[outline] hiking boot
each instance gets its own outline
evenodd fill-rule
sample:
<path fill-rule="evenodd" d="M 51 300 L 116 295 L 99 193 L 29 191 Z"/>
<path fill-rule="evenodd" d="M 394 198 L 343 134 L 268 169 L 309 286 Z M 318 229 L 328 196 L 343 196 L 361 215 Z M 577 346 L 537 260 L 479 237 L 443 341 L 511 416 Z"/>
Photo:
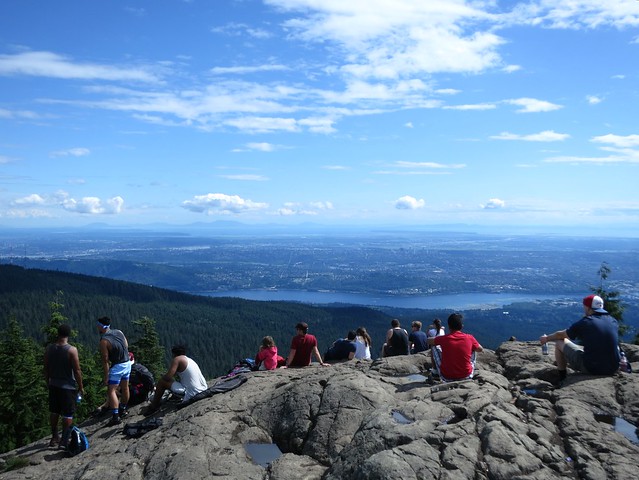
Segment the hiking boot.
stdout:
<path fill-rule="evenodd" d="M 114 414 L 106 425 L 108 427 L 119 425 L 121 422 L 120 416 L 116 414 Z"/>
<path fill-rule="evenodd" d="M 128 416 L 129 414 L 129 413 L 128 409 L 121 409 L 119 412 L 119 418 L 122 419 Z"/>
<path fill-rule="evenodd" d="M 58 446 L 60 442 L 60 438 L 57 436 L 53 437 L 52 437 L 49 443 L 49 447 L 53 448 Z"/>

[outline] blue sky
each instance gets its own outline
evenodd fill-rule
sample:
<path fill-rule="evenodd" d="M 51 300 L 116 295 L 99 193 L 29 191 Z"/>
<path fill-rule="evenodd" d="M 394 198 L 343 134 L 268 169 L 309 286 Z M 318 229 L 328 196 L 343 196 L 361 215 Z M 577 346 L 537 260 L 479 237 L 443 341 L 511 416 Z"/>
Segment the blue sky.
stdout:
<path fill-rule="evenodd" d="M 0 225 L 12 227 L 84 225 L 99 222 L 118 226 L 164 222 L 177 225 L 225 220 L 255 223 L 350 225 L 430 225 L 453 224 L 597 228 L 610 231 L 631 230 L 639 227 L 639 0 L 548 0 L 514 1 L 410 0 L 321 0 L 61 1 L 3 0 L 0 4 Z"/>

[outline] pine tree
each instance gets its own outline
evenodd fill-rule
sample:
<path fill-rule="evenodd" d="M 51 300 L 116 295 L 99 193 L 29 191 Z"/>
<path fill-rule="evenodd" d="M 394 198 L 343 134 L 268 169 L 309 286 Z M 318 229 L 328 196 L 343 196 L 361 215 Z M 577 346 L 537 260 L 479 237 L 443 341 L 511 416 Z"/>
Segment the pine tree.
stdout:
<path fill-rule="evenodd" d="M 42 358 L 41 348 L 31 339 L 23 337 L 23 328 L 14 317 L 10 317 L 6 331 L 0 332 L 0 363 L 3 367 L 0 371 L 0 424 L 0 451 L 4 452 L 18 447 L 45 436 L 48 431 L 48 412 L 47 393 L 43 373 L 42 364 L 37 360 Z"/>
<path fill-rule="evenodd" d="M 41 331 L 45 336 L 44 346 L 57 342 L 58 330 L 59 326 L 67 321 L 67 317 L 62 314 L 62 310 L 65 305 L 61 303 L 64 293 L 61 291 L 57 291 L 55 300 L 49 303 L 50 316 L 50 320 L 48 324 L 42 327 Z"/>
<path fill-rule="evenodd" d="M 620 292 L 615 290 L 607 290 L 604 285 L 604 283 L 608 278 L 612 271 L 607 262 L 603 262 L 597 272 L 600 279 L 599 287 L 591 287 L 591 291 L 602 298 L 604 302 L 604 308 L 610 315 L 618 321 L 619 327 L 619 336 L 622 337 L 627 333 L 630 327 L 623 322 L 623 313 L 626 306 L 621 303 Z"/>
<path fill-rule="evenodd" d="M 160 343 L 155 320 L 146 316 L 133 321 L 134 326 L 142 330 L 142 336 L 130 346 L 130 350 L 134 352 L 136 361 L 137 362 L 147 367 L 157 379 L 161 373 L 165 370 L 165 359 L 164 350 Z"/>

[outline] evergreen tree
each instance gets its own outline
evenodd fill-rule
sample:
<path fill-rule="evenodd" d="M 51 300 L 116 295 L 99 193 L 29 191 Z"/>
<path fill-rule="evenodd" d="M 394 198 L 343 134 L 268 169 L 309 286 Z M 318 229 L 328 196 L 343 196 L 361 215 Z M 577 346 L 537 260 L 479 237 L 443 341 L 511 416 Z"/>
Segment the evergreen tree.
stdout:
<path fill-rule="evenodd" d="M 164 350 L 160 343 L 155 320 L 147 316 L 144 316 L 139 319 L 132 321 L 135 327 L 142 330 L 142 336 L 130 345 L 130 350 L 134 352 L 136 362 L 142 364 L 148 368 L 154 376 L 156 380 L 165 369 L 165 357 Z"/>
<path fill-rule="evenodd" d="M 619 327 L 619 336 L 623 337 L 628 331 L 630 327 L 623 322 L 623 314 L 625 307 L 621 302 L 620 296 L 620 292 L 615 290 L 607 290 L 604 285 L 604 283 L 608 278 L 612 271 L 607 262 L 603 262 L 597 272 L 600 279 L 599 287 L 591 287 L 591 291 L 602 298 L 604 302 L 604 308 L 610 315 L 618 321 Z"/>
<path fill-rule="evenodd" d="M 48 432 L 48 413 L 47 393 L 43 374 L 42 363 L 38 360 L 42 358 L 41 348 L 31 339 L 23 337 L 23 328 L 14 317 L 10 317 L 7 329 L 0 334 L 0 363 L 3 367 L 0 371 L 0 424 L 0 451 L 4 452 L 18 447 L 45 436 Z"/>
<path fill-rule="evenodd" d="M 57 342 L 58 327 L 67 321 L 67 317 L 62 314 L 62 310 L 65 306 L 61 303 L 64 293 L 61 291 L 57 291 L 55 300 L 49 303 L 50 316 L 49 323 L 43 326 L 41 330 L 45 337 L 44 346 Z"/>

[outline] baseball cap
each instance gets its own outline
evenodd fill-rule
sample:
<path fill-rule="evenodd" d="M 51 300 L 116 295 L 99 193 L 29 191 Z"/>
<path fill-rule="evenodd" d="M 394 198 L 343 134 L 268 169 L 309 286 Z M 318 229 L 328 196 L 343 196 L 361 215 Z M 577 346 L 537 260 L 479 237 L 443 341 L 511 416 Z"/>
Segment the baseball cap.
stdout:
<path fill-rule="evenodd" d="M 602 298 L 596 295 L 589 295 L 583 299 L 583 304 L 594 311 L 598 313 L 608 313 L 604 308 L 604 303 Z"/>

